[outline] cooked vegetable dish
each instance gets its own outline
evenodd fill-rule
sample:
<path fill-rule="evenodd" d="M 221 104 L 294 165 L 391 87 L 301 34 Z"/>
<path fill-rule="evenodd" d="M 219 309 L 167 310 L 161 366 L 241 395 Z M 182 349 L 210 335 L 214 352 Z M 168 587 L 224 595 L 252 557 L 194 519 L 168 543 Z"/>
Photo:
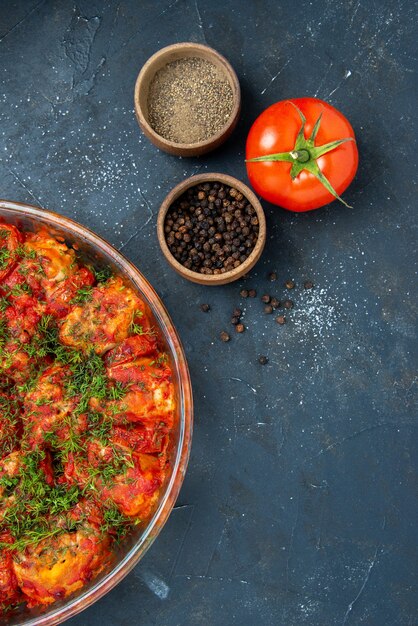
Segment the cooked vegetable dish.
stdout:
<path fill-rule="evenodd" d="M 147 308 L 136 292 L 119 277 L 81 264 L 74 250 L 45 230 L 26 234 L 9 224 L 0 224 L 0 607 L 4 613 L 24 602 L 30 607 L 50 604 L 80 589 L 110 563 L 115 545 L 137 525 L 148 519 L 155 508 L 168 468 L 169 445 L 175 412 L 174 388 L 167 356 L 161 349 Z"/>

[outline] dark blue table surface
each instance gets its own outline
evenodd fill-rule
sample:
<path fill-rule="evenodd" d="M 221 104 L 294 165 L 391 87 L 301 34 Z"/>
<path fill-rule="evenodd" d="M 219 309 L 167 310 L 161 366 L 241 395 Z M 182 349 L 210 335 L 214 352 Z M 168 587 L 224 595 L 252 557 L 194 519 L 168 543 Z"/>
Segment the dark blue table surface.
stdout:
<path fill-rule="evenodd" d="M 99 602 L 69 622 L 72 626 L 179 625 L 336 625 L 411 626 L 418 623 L 417 551 L 416 288 L 416 187 L 416 40 L 414 3 L 407 0 L 230 1 L 179 0 L 169 1 L 28 0 L 0 3 L 0 168 L 2 197 L 32 203 L 70 216 L 100 233 L 136 263 L 162 296 L 183 341 L 191 371 L 196 406 L 194 441 L 188 473 L 177 504 L 163 532 L 141 562 L 120 585 Z M 310 214 L 295 215 L 264 203 L 268 228 L 267 248 L 249 279 L 212 290 L 185 282 L 166 265 L 158 246 L 155 229 L 157 209 L 167 192 L 183 178 L 199 171 L 223 171 L 246 181 L 243 146 L 252 121 L 265 107 L 282 98 L 317 95 L 341 109 L 350 119 L 358 139 L 360 162 L 358 175 L 345 196 L 353 209 L 335 203 Z M 205 158 L 183 160 L 161 153 L 141 135 L 133 111 L 133 86 L 143 62 L 160 47 L 178 41 L 206 42 L 228 57 L 238 73 L 244 98 L 238 130 L 224 147 Z M 295 280 L 294 305 L 283 328 L 263 314 L 260 299 L 242 300 L 238 292 L 244 286 L 284 298 L 284 280 Z M 218 332 L 228 329 L 231 309 L 242 305 L 247 331 L 222 345 Z M 311 293 L 301 287 L 307 278 L 316 284 Z M 280 279 L 270 284 L 266 275 L 275 269 Z M 201 302 L 210 303 L 211 313 L 200 313 Z M 269 357 L 266 367 L 257 362 L 259 353 Z"/>

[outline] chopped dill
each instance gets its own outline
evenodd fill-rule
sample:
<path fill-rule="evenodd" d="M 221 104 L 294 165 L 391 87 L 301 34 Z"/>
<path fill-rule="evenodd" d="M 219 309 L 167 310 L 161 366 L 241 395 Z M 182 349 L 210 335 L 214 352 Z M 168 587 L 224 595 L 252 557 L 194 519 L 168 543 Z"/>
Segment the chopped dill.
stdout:
<path fill-rule="evenodd" d="M 11 255 L 11 253 L 9 249 L 5 247 L 1 247 L 3 248 L 0 248 L 0 270 L 4 270 L 7 266 L 9 262 Z"/>
<path fill-rule="evenodd" d="M 113 274 L 110 268 L 108 267 L 97 269 L 93 267 L 92 270 L 96 280 L 98 284 L 104 283 L 108 281 L 113 275 Z"/>
<path fill-rule="evenodd" d="M 109 502 L 107 507 L 104 512 L 104 520 L 100 530 L 105 534 L 111 533 L 115 537 L 116 541 L 119 541 L 125 537 L 132 527 L 132 521 L 122 513 L 119 510 L 113 503 Z"/>
<path fill-rule="evenodd" d="M 2 296 L 4 297 L 0 297 L 0 312 L 3 314 L 10 305 L 10 303 L 8 300 L 6 296 Z"/>
<path fill-rule="evenodd" d="M 0 485 L 8 491 L 12 490 L 15 497 L 4 512 L 2 524 L 6 526 L 14 538 L 14 543 L 0 543 L 0 548 L 12 550 L 19 550 L 29 545 L 35 544 L 47 537 L 62 532 L 62 528 L 57 527 L 52 518 L 62 515 L 71 509 L 79 500 L 81 496 L 81 490 L 76 486 L 55 485 L 51 486 L 47 481 L 46 474 L 41 465 L 47 456 L 43 450 L 35 449 L 34 451 L 28 452 L 22 457 L 22 464 L 18 474 L 12 478 L 3 476 Z"/>
<path fill-rule="evenodd" d="M 91 300 L 93 291 L 93 287 L 89 286 L 84 286 L 77 290 L 77 292 L 73 299 L 69 302 L 72 304 L 82 304 L 87 302 Z"/>
<path fill-rule="evenodd" d="M 143 330 L 143 327 L 132 321 L 129 328 L 129 332 L 132 334 L 137 335 L 141 335 L 145 334 Z"/>

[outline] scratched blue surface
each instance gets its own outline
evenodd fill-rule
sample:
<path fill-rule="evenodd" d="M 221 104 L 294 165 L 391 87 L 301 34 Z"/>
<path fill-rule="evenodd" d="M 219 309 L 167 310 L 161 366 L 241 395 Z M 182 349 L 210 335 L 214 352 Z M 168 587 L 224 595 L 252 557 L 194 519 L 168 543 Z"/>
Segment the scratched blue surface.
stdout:
<path fill-rule="evenodd" d="M 70 622 L 71 626 L 180 625 L 337 625 L 410 626 L 418 624 L 417 578 L 416 261 L 416 40 L 414 5 L 407 0 L 320 0 L 313 2 L 175 0 L 171 2 L 30 0 L 0 4 L 0 163 L 1 197 L 33 203 L 75 218 L 104 236 L 137 264 L 163 297 L 183 340 L 191 369 L 196 406 L 195 435 L 189 470 L 177 506 L 156 543 L 132 573 L 107 596 Z M 349 117 L 358 139 L 361 160 L 357 178 L 345 196 L 353 210 L 336 203 L 308 215 L 294 215 L 265 204 L 269 238 L 262 258 L 248 281 L 211 290 L 185 282 L 167 267 L 159 250 L 155 232 L 156 213 L 163 198 L 175 183 L 198 171 L 224 171 L 246 181 L 243 157 L 246 133 L 258 113 L 277 100 L 311 94 L 330 101 Z M 157 151 L 140 133 L 133 112 L 133 85 L 141 65 L 163 45 L 188 40 L 208 43 L 227 56 L 237 70 L 243 93 L 242 117 L 234 137 L 220 150 L 202 159 L 180 160 Z M 260 299 L 241 301 L 239 291 L 243 285 L 284 298 L 287 278 L 295 279 L 294 306 L 283 328 L 263 314 Z M 224 345 L 217 339 L 220 331 L 228 328 L 231 309 L 238 305 L 243 307 L 246 332 Z M 280 280 L 270 284 L 266 273 L 276 269 Z M 258 354 L 267 354 L 270 363 L 263 367 L 257 363 Z M 307 278 L 316 284 L 312 293 L 301 288 Z M 201 302 L 210 303 L 211 313 L 200 313 Z"/>

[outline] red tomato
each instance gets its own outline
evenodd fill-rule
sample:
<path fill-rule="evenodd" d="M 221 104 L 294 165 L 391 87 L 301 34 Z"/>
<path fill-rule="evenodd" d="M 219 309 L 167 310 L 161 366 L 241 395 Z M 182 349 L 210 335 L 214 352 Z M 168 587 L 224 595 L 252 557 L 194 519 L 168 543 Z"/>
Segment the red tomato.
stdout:
<path fill-rule="evenodd" d="M 23 240 L 22 236 L 18 229 L 12 225 L 6 224 L 0 224 L 0 280 L 6 277 L 16 263 L 16 250 Z"/>
<path fill-rule="evenodd" d="M 329 104 L 316 98 L 300 98 L 281 101 L 269 107 L 256 119 L 248 135 L 246 148 L 247 172 L 251 184 L 258 194 L 268 201 L 289 210 L 300 212 L 318 208 L 331 202 L 336 198 L 346 204 L 339 196 L 349 185 L 354 178 L 358 165 L 358 153 L 353 129 L 347 119 L 339 111 Z M 261 156 L 263 160 L 247 162 Z"/>

